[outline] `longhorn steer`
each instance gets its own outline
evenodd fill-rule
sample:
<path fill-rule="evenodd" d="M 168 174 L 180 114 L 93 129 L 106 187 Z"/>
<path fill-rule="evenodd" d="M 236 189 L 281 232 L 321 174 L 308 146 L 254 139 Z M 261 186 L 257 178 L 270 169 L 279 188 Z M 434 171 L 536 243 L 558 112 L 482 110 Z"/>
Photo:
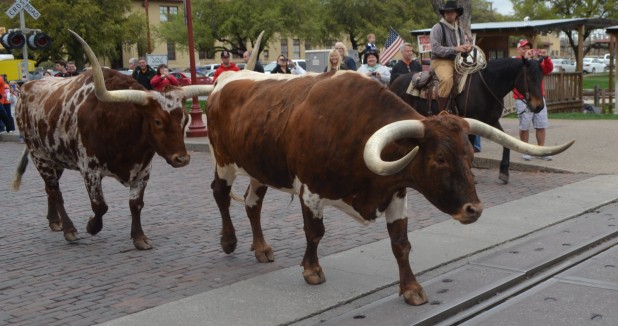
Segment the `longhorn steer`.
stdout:
<path fill-rule="evenodd" d="M 475 222 L 481 214 L 483 207 L 476 193 L 471 167 L 474 152 L 467 138 L 468 133 L 478 134 L 518 151 L 539 153 L 560 152 L 571 144 L 551 148 L 529 145 L 477 121 L 446 114 L 425 118 L 391 92 L 371 80 L 352 72 L 332 73 L 278 80 L 261 80 L 269 77 L 244 71 L 223 76 L 207 103 L 207 121 L 211 150 L 216 162 L 216 171 L 211 187 L 222 216 L 221 246 L 226 253 L 234 252 L 237 241 L 229 210 L 231 186 L 237 174 L 247 174 L 251 179 L 245 196 L 245 203 L 253 234 L 252 248 L 258 261 L 269 262 L 274 260 L 273 250 L 264 240 L 260 220 L 261 206 L 268 186 L 298 195 L 301 204 L 307 245 L 302 263 L 304 280 L 311 285 L 325 282 L 325 277 L 318 260 L 317 247 L 325 231 L 322 219 L 324 205 L 333 205 L 364 224 L 385 215 L 393 252 L 399 267 L 400 291 L 407 303 L 415 305 L 426 303 L 427 298 L 420 284 L 416 281 L 409 263 L 410 244 L 407 238 L 406 188 L 415 188 L 438 208 L 464 224 Z"/>
<path fill-rule="evenodd" d="M 102 217 L 109 210 L 102 193 L 101 181 L 104 176 L 111 176 L 130 188 L 129 205 L 132 217 L 131 236 L 136 249 L 152 249 L 151 243 L 142 230 L 140 218 L 144 193 L 151 171 L 151 160 L 156 152 L 174 167 L 183 167 L 189 163 L 190 157 L 186 150 L 183 135 L 188 119 L 184 109 L 184 98 L 209 92 L 212 88 L 197 87 L 173 88 L 163 93 L 148 91 L 130 77 L 108 69 L 103 72 L 94 54 L 83 40 L 71 31 L 84 47 L 94 69 L 73 78 L 46 78 L 25 83 L 16 110 L 16 119 L 26 145 L 12 188 L 17 191 L 27 164 L 28 152 L 44 181 L 48 199 L 48 218 L 50 228 L 55 231 L 63 230 L 66 241 L 75 241 L 80 237 L 65 209 L 59 181 L 64 169 L 78 170 L 83 176 L 94 214 L 88 221 L 87 230 L 90 234 L 97 234 L 102 228 Z"/>

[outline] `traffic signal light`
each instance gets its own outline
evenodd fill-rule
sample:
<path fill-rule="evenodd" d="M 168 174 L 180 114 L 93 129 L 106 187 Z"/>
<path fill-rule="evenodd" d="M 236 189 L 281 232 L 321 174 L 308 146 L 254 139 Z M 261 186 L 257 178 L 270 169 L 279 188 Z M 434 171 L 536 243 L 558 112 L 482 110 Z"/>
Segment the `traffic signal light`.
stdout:
<path fill-rule="evenodd" d="M 50 38 L 47 34 L 39 32 L 37 34 L 36 32 L 28 36 L 27 42 L 28 46 L 31 50 L 44 49 L 48 48 L 49 47 L 51 43 L 51 39 Z"/>
<path fill-rule="evenodd" d="M 15 49 L 17 49 L 23 47 L 26 41 L 25 35 L 20 31 L 9 31 L 9 32 L 2 35 L 1 40 L 2 45 L 8 50 Z"/>
<path fill-rule="evenodd" d="M 51 44 L 51 38 L 46 34 L 39 31 L 41 30 L 30 30 L 31 32 L 28 36 L 18 29 L 14 29 L 16 30 L 11 30 L 0 37 L 0 42 L 4 48 L 8 50 L 17 49 L 21 49 L 24 45 L 28 45 L 29 49 L 33 50 L 44 49 L 48 48 Z"/>

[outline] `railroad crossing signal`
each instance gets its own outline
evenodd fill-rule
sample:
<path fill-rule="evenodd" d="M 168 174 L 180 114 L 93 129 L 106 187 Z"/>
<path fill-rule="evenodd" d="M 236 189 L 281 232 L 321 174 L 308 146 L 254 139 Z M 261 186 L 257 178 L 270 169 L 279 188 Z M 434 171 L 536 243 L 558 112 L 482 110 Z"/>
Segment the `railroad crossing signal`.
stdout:
<path fill-rule="evenodd" d="M 16 0 L 14 4 L 6 11 L 7 16 L 13 18 L 20 13 L 21 29 L 12 29 L 0 37 L 0 42 L 7 50 L 23 48 L 27 52 L 26 43 L 31 50 L 41 49 L 45 49 L 49 47 L 51 43 L 49 36 L 39 30 L 26 29 L 23 17 L 23 12 L 28 13 L 33 19 L 38 19 L 41 15 L 34 6 L 30 5 L 29 0 Z"/>
<path fill-rule="evenodd" d="M 7 15 L 11 18 L 13 18 L 22 11 L 26 12 L 32 16 L 35 20 L 39 18 L 41 15 L 34 6 L 32 6 L 29 2 L 29 0 L 16 0 L 16 1 L 6 12 Z"/>

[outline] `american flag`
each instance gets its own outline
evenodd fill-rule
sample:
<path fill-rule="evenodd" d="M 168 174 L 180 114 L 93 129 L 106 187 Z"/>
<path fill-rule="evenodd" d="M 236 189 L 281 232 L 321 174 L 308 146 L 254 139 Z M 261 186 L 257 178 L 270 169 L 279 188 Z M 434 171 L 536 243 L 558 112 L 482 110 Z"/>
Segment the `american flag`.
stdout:
<path fill-rule="evenodd" d="M 399 50 L 400 46 L 404 43 L 404 40 L 400 37 L 398 33 L 391 28 L 390 27 L 388 36 L 385 44 L 385 48 L 383 52 L 380 56 L 380 64 L 385 65 L 392 59 Z"/>

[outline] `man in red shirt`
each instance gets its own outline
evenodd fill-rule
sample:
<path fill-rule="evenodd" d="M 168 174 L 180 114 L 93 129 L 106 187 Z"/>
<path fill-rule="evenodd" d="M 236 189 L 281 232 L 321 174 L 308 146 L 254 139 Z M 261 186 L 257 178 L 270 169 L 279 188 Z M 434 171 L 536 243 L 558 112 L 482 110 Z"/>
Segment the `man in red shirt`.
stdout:
<path fill-rule="evenodd" d="M 548 126 L 548 114 L 546 105 L 540 112 L 536 113 L 531 112 L 524 101 L 524 96 L 514 89 L 513 94 L 519 120 L 519 136 L 522 141 L 528 142 L 530 125 L 532 124 L 536 131 L 536 138 L 539 146 L 544 146 L 545 142 L 545 130 Z M 524 57 L 533 60 L 541 60 L 541 68 L 544 75 L 551 73 L 554 65 L 547 53 L 546 49 L 536 50 L 532 50 L 530 42 L 526 39 L 521 39 L 518 44 L 518 50 L 520 57 Z M 531 155 L 524 154 L 523 159 L 527 161 L 532 159 Z M 552 156 L 545 156 L 540 158 L 547 161 L 552 161 Z M 542 82 L 542 94 L 545 96 L 544 82 Z"/>
<path fill-rule="evenodd" d="M 214 74 L 214 81 L 216 81 L 217 77 L 222 73 L 225 71 L 241 71 L 235 63 L 230 61 L 230 55 L 228 51 L 224 49 L 221 53 L 221 57 L 222 63 L 217 69 Z"/>

